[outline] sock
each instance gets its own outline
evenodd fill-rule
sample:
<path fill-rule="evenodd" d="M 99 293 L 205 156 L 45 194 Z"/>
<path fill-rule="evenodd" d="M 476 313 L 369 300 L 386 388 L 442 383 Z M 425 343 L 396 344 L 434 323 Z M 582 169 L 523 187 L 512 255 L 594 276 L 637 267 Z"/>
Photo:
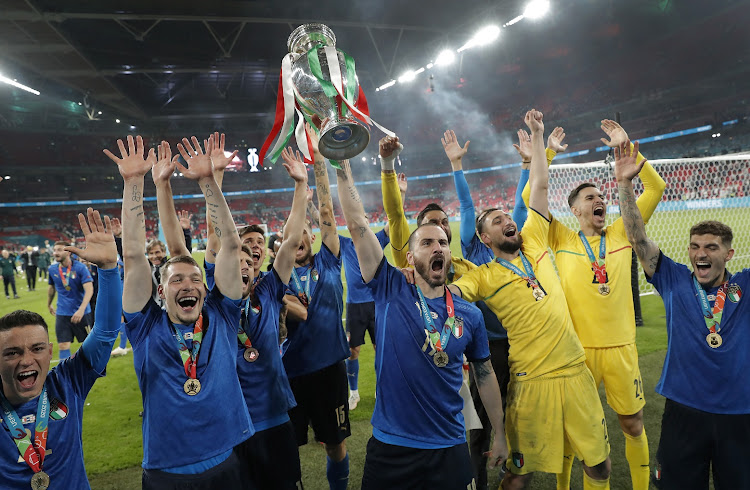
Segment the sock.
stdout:
<path fill-rule="evenodd" d="M 335 462 L 329 458 L 327 458 L 327 469 L 326 473 L 330 490 L 346 490 L 348 485 L 349 473 L 349 457 L 347 453 L 344 459 L 339 462 Z"/>
<path fill-rule="evenodd" d="M 65 349 L 67 350 L 60 350 L 59 353 L 59 358 L 62 360 L 70 357 L 71 355 L 70 349 Z"/>
<path fill-rule="evenodd" d="M 566 454 L 563 460 L 563 468 L 562 472 L 556 475 L 557 484 L 556 489 L 559 490 L 569 490 L 570 486 L 571 475 L 572 467 L 574 459 L 574 455 L 572 454 Z"/>
<path fill-rule="evenodd" d="M 610 479 L 608 478 L 605 480 L 596 480 L 592 478 L 584 472 L 584 477 L 583 486 L 584 490 L 590 490 L 603 489 L 610 490 Z"/>
<path fill-rule="evenodd" d="M 649 487 L 649 480 L 650 476 L 649 469 L 649 451 L 645 428 L 639 436 L 634 437 L 624 432 L 626 442 L 625 449 L 626 458 L 629 464 L 633 490 L 647 490 Z"/>
<path fill-rule="evenodd" d="M 351 360 L 347 359 L 346 361 L 347 373 L 349 382 L 349 386 L 352 391 L 358 391 L 358 383 L 359 363 L 358 359 Z"/>
<path fill-rule="evenodd" d="M 121 322 L 120 333 L 120 342 L 119 347 L 125 349 L 127 345 L 127 338 L 125 328 L 125 324 Z"/>

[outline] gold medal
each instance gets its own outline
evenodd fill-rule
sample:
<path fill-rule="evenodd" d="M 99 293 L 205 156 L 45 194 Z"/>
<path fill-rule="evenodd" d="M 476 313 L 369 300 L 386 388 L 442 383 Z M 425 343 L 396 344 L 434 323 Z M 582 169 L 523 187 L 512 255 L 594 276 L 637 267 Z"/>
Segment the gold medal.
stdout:
<path fill-rule="evenodd" d="M 201 390 L 201 382 L 197 379 L 190 378 L 184 383 L 183 388 L 186 394 L 190 396 L 194 396 L 198 394 Z"/>
<path fill-rule="evenodd" d="M 436 366 L 440 368 L 444 367 L 448 364 L 449 360 L 449 356 L 443 351 L 437 351 L 433 357 L 433 361 Z"/>
<path fill-rule="evenodd" d="M 598 290 L 599 294 L 603 296 L 607 296 L 610 292 L 611 291 L 610 287 L 606 284 L 600 284 Z"/>
<path fill-rule="evenodd" d="M 721 336 L 717 333 L 716 332 L 712 332 L 707 335 L 706 340 L 709 346 L 714 349 L 719 347 L 723 344 L 723 340 Z"/>
<path fill-rule="evenodd" d="M 539 301 L 543 299 L 546 295 L 539 286 L 535 288 L 533 288 L 533 296 L 536 301 Z"/>
<path fill-rule="evenodd" d="M 253 347 L 248 347 L 250 348 L 246 348 L 243 355 L 244 359 L 248 362 L 254 362 L 258 359 L 259 355 L 259 353 L 257 349 Z"/>
<path fill-rule="evenodd" d="M 45 490 L 49 488 L 50 484 L 50 476 L 43 471 L 38 471 L 40 472 L 35 473 L 31 479 L 31 488 L 34 490 Z"/>
<path fill-rule="evenodd" d="M 72 290 L 71 289 L 71 287 L 69 286 L 65 286 L 65 290 L 68 291 Z"/>

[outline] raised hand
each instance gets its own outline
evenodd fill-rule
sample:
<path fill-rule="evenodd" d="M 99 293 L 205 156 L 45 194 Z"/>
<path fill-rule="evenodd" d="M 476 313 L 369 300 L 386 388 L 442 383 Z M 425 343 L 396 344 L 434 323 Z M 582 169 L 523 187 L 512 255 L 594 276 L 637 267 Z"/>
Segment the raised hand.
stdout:
<path fill-rule="evenodd" d="M 531 143 L 531 138 L 529 134 L 523 129 L 518 129 L 517 135 L 519 140 L 519 144 L 513 144 L 513 146 L 517 151 L 522 158 L 522 162 L 528 163 L 531 159 L 532 148 Z"/>
<path fill-rule="evenodd" d="M 169 181 L 175 170 L 176 166 L 176 157 L 173 161 L 170 144 L 165 141 L 162 141 L 157 148 L 158 152 L 158 157 L 152 168 L 152 177 L 155 185 L 163 184 Z"/>
<path fill-rule="evenodd" d="M 639 144 L 636 140 L 631 149 L 631 142 L 627 139 L 619 146 L 614 149 L 615 163 L 615 175 L 617 182 L 630 182 L 641 170 L 647 161 L 645 158 L 636 163 L 639 149 Z"/>
<path fill-rule="evenodd" d="M 612 120 L 606 119 L 601 121 L 601 129 L 609 136 L 610 140 L 603 138 L 600 139 L 604 144 L 612 148 L 616 148 L 629 139 L 628 135 L 622 127 L 616 122 Z"/>
<path fill-rule="evenodd" d="M 467 153 L 470 142 L 468 139 L 463 147 L 458 142 L 456 136 L 453 130 L 446 130 L 441 140 L 445 152 L 450 161 L 452 162 L 461 160 Z"/>
<path fill-rule="evenodd" d="M 192 143 L 186 138 L 182 138 L 182 143 L 178 143 L 177 147 L 180 153 L 188 165 L 187 169 L 180 163 L 175 161 L 177 167 L 182 172 L 184 176 L 192 180 L 198 180 L 213 176 L 213 167 L 210 155 L 212 153 L 214 145 L 214 136 L 211 134 L 206 142 L 206 154 L 201 148 L 199 142 L 195 136 L 191 137 Z"/>
<path fill-rule="evenodd" d="M 319 137 L 318 133 L 309 123 L 305 123 L 305 128 L 306 132 L 310 139 L 311 148 L 310 149 L 313 154 L 319 154 Z"/>
<path fill-rule="evenodd" d="M 112 217 L 114 218 L 111 218 L 111 224 L 112 232 L 115 237 L 120 237 L 122 233 L 122 228 L 120 220 L 116 217 Z"/>
<path fill-rule="evenodd" d="M 104 154 L 117 164 L 120 173 L 124 180 L 136 177 L 143 177 L 152 167 L 156 160 L 155 151 L 151 148 L 144 159 L 144 146 L 142 137 L 139 135 L 134 139 L 131 134 L 127 136 L 127 149 L 122 139 L 118 139 L 117 142 L 121 157 L 117 157 L 107 149 L 103 150 Z"/>
<path fill-rule="evenodd" d="M 303 156 L 298 150 L 295 154 L 291 147 L 282 149 L 281 156 L 284 161 L 283 165 L 292 179 L 297 183 L 307 184 L 308 179 L 307 170 L 303 161 Z"/>
<path fill-rule="evenodd" d="M 314 193 L 312 189 L 311 189 L 308 184 L 306 192 L 306 199 L 308 203 L 311 203 L 313 200 Z"/>
<path fill-rule="evenodd" d="M 530 130 L 532 134 L 541 132 L 542 134 L 544 130 L 543 115 L 540 111 L 533 109 L 526 113 L 524 120 L 526 124 Z"/>
<path fill-rule="evenodd" d="M 380 157 L 385 159 L 390 158 L 396 158 L 403 148 L 403 146 L 400 142 L 398 136 L 394 137 L 386 136 L 379 141 L 379 151 Z"/>
<path fill-rule="evenodd" d="M 180 224 L 183 229 L 187 230 L 191 230 L 191 222 L 192 214 L 185 210 L 182 210 L 177 213 Z"/>
<path fill-rule="evenodd" d="M 85 249 L 81 249 L 73 246 L 67 246 L 63 248 L 69 252 L 74 253 L 83 259 L 93 263 L 103 269 L 109 269 L 114 268 L 117 264 L 117 251 L 113 234 L 110 218 L 105 216 L 103 221 L 98 211 L 88 208 L 86 217 L 82 214 L 78 215 L 79 224 L 84 235 L 85 243 Z"/>
<path fill-rule="evenodd" d="M 405 173 L 399 173 L 397 177 L 397 182 L 402 196 L 406 194 L 408 186 L 407 179 Z"/>
<path fill-rule="evenodd" d="M 225 153 L 225 134 L 223 133 L 214 132 L 213 137 L 214 146 L 210 152 L 207 150 L 213 165 L 214 172 L 224 171 L 229 164 L 235 157 L 239 153 L 236 149 L 228 158 Z M 208 140 L 204 140 L 205 147 L 208 148 Z"/>
<path fill-rule="evenodd" d="M 564 152 L 567 148 L 569 144 L 561 144 L 566 135 L 562 127 L 556 127 L 548 137 L 547 146 L 549 148 L 557 153 Z"/>

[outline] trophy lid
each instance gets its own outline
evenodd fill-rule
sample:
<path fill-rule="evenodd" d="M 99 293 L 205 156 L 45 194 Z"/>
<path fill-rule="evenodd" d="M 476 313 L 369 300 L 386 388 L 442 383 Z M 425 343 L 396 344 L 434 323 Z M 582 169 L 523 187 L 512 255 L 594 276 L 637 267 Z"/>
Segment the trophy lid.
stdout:
<path fill-rule="evenodd" d="M 323 44 L 327 46 L 335 47 L 336 43 L 336 37 L 332 30 L 326 25 L 314 23 L 304 24 L 295 29 L 288 38 L 287 45 L 289 52 L 295 54 L 304 54 L 317 44 Z"/>

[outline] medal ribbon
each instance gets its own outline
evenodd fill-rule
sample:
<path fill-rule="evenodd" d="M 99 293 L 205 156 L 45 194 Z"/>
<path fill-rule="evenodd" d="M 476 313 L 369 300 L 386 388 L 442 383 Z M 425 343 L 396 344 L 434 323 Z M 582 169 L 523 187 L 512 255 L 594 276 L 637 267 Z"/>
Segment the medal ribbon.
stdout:
<path fill-rule="evenodd" d="M 533 289 L 541 288 L 541 285 L 535 276 L 533 269 L 530 263 L 523 253 L 524 252 L 520 252 L 520 255 L 525 272 L 523 272 L 512 263 L 504 259 L 497 257 L 496 262 L 510 270 L 525 280 L 529 286 Z"/>
<path fill-rule="evenodd" d="M 241 321 L 241 330 L 238 334 L 238 340 L 247 348 L 253 347 L 246 330 L 245 326 L 250 320 L 251 316 L 258 315 L 252 310 L 251 303 L 251 298 L 248 298 L 245 305 L 243 318 L 242 316 Z"/>
<path fill-rule="evenodd" d="M 705 323 L 711 333 L 715 333 L 719 330 L 726 298 L 726 294 L 728 287 L 728 281 L 725 281 L 718 289 L 713 309 L 710 308 L 710 304 L 706 292 L 697 280 L 697 278 L 693 275 L 694 286 L 696 290 L 703 313 Z"/>
<path fill-rule="evenodd" d="M 312 279 L 312 264 L 307 272 L 302 276 L 305 280 L 304 293 L 300 277 L 296 272 L 295 268 L 292 269 L 291 279 L 293 279 L 296 292 L 298 296 L 304 295 L 303 304 L 307 307 L 310 303 L 311 299 L 311 291 L 310 291 Z M 299 298 L 302 300 L 303 298 Z"/>
<path fill-rule="evenodd" d="M 438 332 L 430 313 L 430 310 L 419 286 L 416 286 L 420 302 L 422 317 L 429 334 L 431 343 L 438 352 L 445 350 L 454 326 L 455 320 L 455 315 L 452 297 L 449 289 L 445 288 L 446 294 L 446 308 L 448 316 L 443 327 L 442 332 Z"/>
<path fill-rule="evenodd" d="M 49 400 L 47 395 L 46 386 L 44 386 L 40 395 L 38 404 L 35 431 L 35 439 L 34 444 L 31 443 L 29 435 L 24 428 L 20 418 L 2 393 L 0 393 L 0 402 L 3 412 L 3 418 L 18 449 L 20 454 L 34 473 L 41 472 L 46 452 L 50 406 Z"/>
<path fill-rule="evenodd" d="M 176 335 L 179 348 L 179 353 L 184 365 L 185 372 L 188 377 L 192 379 L 197 379 L 197 364 L 203 333 L 203 313 L 201 312 L 195 324 L 193 333 L 192 346 L 192 350 L 189 350 L 185 341 L 180 331 L 170 322 Z"/>
<path fill-rule="evenodd" d="M 607 281 L 606 266 L 606 248 L 605 235 L 603 232 L 601 236 L 598 261 L 594 255 L 593 251 L 585 235 L 579 230 L 578 234 L 583 244 L 589 259 L 591 263 L 591 267 L 596 279 L 599 284 L 605 284 Z"/>
<path fill-rule="evenodd" d="M 58 267 L 59 273 L 63 286 L 67 289 L 69 286 L 69 277 L 71 272 L 72 260 L 71 263 L 67 268 L 65 275 L 63 275 L 63 270 L 61 264 L 58 263 Z"/>

